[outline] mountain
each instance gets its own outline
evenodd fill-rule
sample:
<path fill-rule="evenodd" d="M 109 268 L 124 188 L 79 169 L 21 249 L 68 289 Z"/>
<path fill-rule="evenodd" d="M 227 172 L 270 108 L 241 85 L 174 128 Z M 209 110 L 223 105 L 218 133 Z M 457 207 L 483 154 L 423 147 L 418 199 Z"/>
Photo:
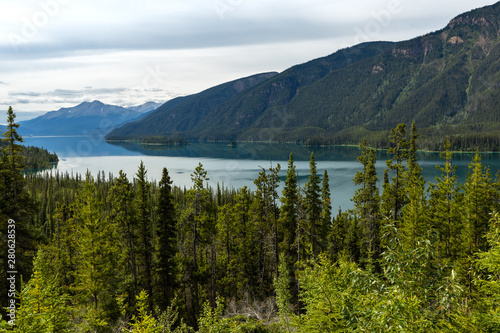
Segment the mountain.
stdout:
<path fill-rule="evenodd" d="M 162 104 L 160 103 L 152 102 L 148 102 L 138 106 L 127 107 L 127 109 L 129 109 L 133 111 L 143 113 L 147 113 L 155 110 L 161 106 Z"/>
<path fill-rule="evenodd" d="M 466 137 L 489 136 L 499 145 L 500 115 L 500 40 L 500 3 L 474 10 L 454 18 L 445 28 L 411 40 L 395 43 L 366 43 L 339 51 L 329 56 L 295 66 L 259 84 L 243 89 L 226 100 L 220 99 L 215 104 L 202 93 L 166 104 L 142 119 L 113 130 L 107 137 L 162 135 L 181 136 L 188 139 L 209 140 L 306 141 L 314 143 L 358 143 L 364 136 L 387 143 L 387 130 L 402 122 L 409 123 L 415 121 L 425 140 L 432 142 L 445 135 Z M 197 103 L 190 103 L 194 97 Z"/>
<path fill-rule="evenodd" d="M 222 84 L 193 95 L 172 99 L 143 119 L 125 125 L 112 131 L 107 137 L 109 140 L 124 139 L 128 137 L 138 137 L 154 135 L 173 135 L 184 136 L 191 139 L 200 137 L 200 133 L 206 132 L 217 116 L 229 108 L 239 108 L 240 113 L 248 109 L 249 119 L 254 114 L 282 104 L 289 102 L 300 89 L 322 78 L 331 72 L 347 66 L 351 63 L 359 61 L 384 51 L 391 47 L 393 43 L 385 42 L 363 44 L 345 51 L 295 66 L 280 74 L 275 72 L 260 74 Z M 214 139 L 217 132 L 225 136 L 228 130 L 233 131 L 233 125 L 221 131 L 212 133 Z"/>
<path fill-rule="evenodd" d="M 74 107 L 66 108 L 62 108 L 56 111 L 52 111 L 31 120 L 23 121 L 20 122 L 20 133 L 27 135 L 80 135 L 97 130 L 105 134 L 114 128 L 124 124 L 129 121 L 135 120 L 156 109 L 157 103 L 150 102 L 142 105 L 129 108 L 105 104 L 99 101 L 84 102 Z"/>
<path fill-rule="evenodd" d="M 126 139 L 130 137 L 155 136 L 167 136 L 173 134 L 177 134 L 181 135 L 190 131 L 195 127 L 204 123 L 207 117 L 214 108 L 228 101 L 236 95 L 277 75 L 278 73 L 273 72 L 267 73 L 259 74 L 225 83 L 193 95 L 175 98 L 167 102 L 150 114 L 140 120 L 126 124 L 120 128 L 112 131 L 107 137 L 108 140 L 115 140 Z"/>

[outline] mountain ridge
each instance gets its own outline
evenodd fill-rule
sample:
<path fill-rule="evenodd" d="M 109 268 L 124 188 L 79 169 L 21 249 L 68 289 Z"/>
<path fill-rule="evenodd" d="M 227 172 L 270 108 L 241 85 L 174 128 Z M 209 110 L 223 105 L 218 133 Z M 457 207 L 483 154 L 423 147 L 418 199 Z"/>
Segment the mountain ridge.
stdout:
<path fill-rule="evenodd" d="M 149 102 L 133 107 L 124 107 L 107 104 L 97 100 L 90 102 L 84 102 L 72 107 L 61 108 L 56 111 L 50 111 L 33 119 L 19 122 L 21 134 L 50 135 L 73 135 L 76 133 L 85 133 L 96 130 L 102 130 L 105 134 L 114 128 L 119 126 L 129 121 L 138 119 L 150 112 L 155 110 L 159 103 Z"/>
<path fill-rule="evenodd" d="M 474 126 L 480 125 L 488 131 L 479 134 L 497 135 L 495 140 L 500 141 L 496 132 L 500 127 L 500 73 L 500 45 L 499 41 L 500 3 L 467 12 L 453 18 L 443 29 L 409 40 L 393 43 L 376 42 L 360 44 L 290 68 L 257 85 L 236 94 L 227 100 L 204 111 L 203 121 L 192 118 L 196 111 L 183 112 L 182 104 L 174 111 L 154 112 L 145 118 L 112 131 L 107 137 L 147 136 L 149 132 L 155 135 L 178 136 L 193 140 L 248 141 L 293 141 L 335 144 L 340 143 L 358 143 L 366 134 L 376 143 L 387 142 L 387 131 L 401 122 L 410 123 L 414 120 L 424 136 L 439 133 L 443 136 L 478 135 Z"/>
<path fill-rule="evenodd" d="M 172 134 L 179 135 L 188 128 L 198 125 L 212 108 L 228 100 L 237 94 L 242 92 L 251 87 L 259 84 L 276 75 L 276 72 L 269 72 L 254 75 L 224 83 L 189 96 L 178 97 L 168 101 L 152 113 L 145 117 L 147 124 L 155 123 L 157 127 L 152 127 L 148 124 L 149 129 L 145 128 L 143 129 L 149 135 L 168 135 Z M 127 128 L 132 132 L 137 130 L 138 121 L 134 121 L 124 125 L 122 128 Z M 116 134 L 116 130 L 114 130 L 108 135 L 108 139 L 115 139 L 120 138 L 120 134 Z M 167 133 L 161 126 L 170 126 L 170 130 Z M 137 136 L 133 134 L 128 136 Z"/>

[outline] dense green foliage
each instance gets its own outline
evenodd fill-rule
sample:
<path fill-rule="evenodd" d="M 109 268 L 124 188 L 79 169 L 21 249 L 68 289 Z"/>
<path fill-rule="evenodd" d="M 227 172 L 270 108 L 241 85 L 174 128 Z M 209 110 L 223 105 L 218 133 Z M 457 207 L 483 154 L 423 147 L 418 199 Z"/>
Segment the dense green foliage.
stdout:
<path fill-rule="evenodd" d="M 477 152 L 471 162 L 469 175 L 463 184 L 457 184 L 450 142 L 445 143 L 440 177 L 426 187 L 415 155 L 419 134 L 414 123 L 408 135 L 402 123 L 392 130 L 393 145 L 382 185 L 379 185 L 374 150 L 365 142 L 361 143 L 360 170 L 353 179 L 357 189 L 353 198 L 354 208 L 332 218 L 328 183 L 331 176 L 319 173 L 312 154 L 307 184 L 301 184 L 291 154 L 285 176 L 279 164 L 262 170 L 255 179 L 256 191 L 207 187 L 208 174 L 200 163 L 191 174 L 193 185 L 189 190 L 173 186 L 166 167 L 159 182 L 148 181 L 146 167 L 142 162 L 132 180 L 121 171 L 118 177 L 103 174 L 78 176 L 44 173 L 20 175 L 16 144 L 2 165 L 2 194 L 17 193 L 2 206 L 2 218 L 16 217 L 30 248 L 21 248 L 21 253 L 36 253 L 19 257 L 26 283 L 17 286 L 19 291 L 16 327 L 3 323 L 0 330 L 24 332 L 70 331 L 119 332 L 327 332 L 335 331 L 404 332 L 491 332 L 500 330 L 498 315 L 500 294 L 499 230 L 500 179 L 492 176 Z M 6 138 L 14 138 L 15 123 L 11 122 Z M 286 180 L 280 196 L 278 186 L 283 175 Z"/>
<path fill-rule="evenodd" d="M 12 147 L 14 147 L 18 153 L 19 157 L 18 163 L 20 163 L 19 167 L 23 169 L 38 169 L 49 168 L 59 161 L 58 156 L 54 153 L 50 153 L 45 149 L 31 146 L 23 147 L 18 145 L 14 146 L 15 142 L 23 143 L 24 141 L 18 133 L 19 125 L 15 123 L 16 116 L 11 107 L 8 109 L 7 115 L 9 124 L 7 128 L 6 134 L 0 143 L 0 150 L 3 155 L 8 154 L 12 155 Z M 15 133 L 14 135 L 13 129 L 15 129 Z"/>
<path fill-rule="evenodd" d="M 500 3 L 457 16 L 443 29 L 411 40 L 395 43 L 365 43 L 339 51 L 329 56 L 298 65 L 223 100 L 214 100 L 213 90 L 187 97 L 182 101 L 173 101 L 174 106 L 167 107 L 168 103 L 144 119 L 114 130 L 111 136 L 158 135 L 181 135 L 186 139 L 228 141 L 298 141 L 310 144 L 357 144 L 365 138 L 372 147 L 388 147 L 389 129 L 401 122 L 411 123 L 413 119 L 421 130 L 421 148 L 439 150 L 445 142 L 435 142 L 436 135 L 450 138 L 452 149 L 459 150 L 479 149 L 496 151 L 500 150 L 500 122 L 498 81 L 500 46 L 498 38 L 500 23 Z M 226 89 L 235 91 L 230 84 Z"/>
<path fill-rule="evenodd" d="M 48 152 L 46 149 L 38 147 L 26 146 L 21 149 L 20 154 L 22 158 L 22 168 L 30 170 L 38 170 L 46 168 L 50 168 L 56 164 L 59 160 L 57 154 Z M 4 152 L 7 148 L 7 144 L 3 141 L 0 145 L 0 150 Z"/>
<path fill-rule="evenodd" d="M 24 158 L 23 163 L 26 169 L 34 170 L 38 170 L 46 168 L 50 168 L 56 164 L 59 160 L 58 156 L 54 153 L 49 153 L 46 149 L 32 146 L 28 146 L 23 148 L 21 154 Z"/>

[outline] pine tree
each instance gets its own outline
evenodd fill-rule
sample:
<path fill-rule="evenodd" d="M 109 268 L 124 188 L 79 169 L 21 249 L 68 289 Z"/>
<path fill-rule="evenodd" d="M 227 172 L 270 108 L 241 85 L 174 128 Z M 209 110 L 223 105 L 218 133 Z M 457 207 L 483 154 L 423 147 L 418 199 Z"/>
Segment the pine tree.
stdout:
<path fill-rule="evenodd" d="M 281 209 L 279 230 L 280 234 L 280 262 L 279 267 L 285 266 L 286 268 L 283 272 L 280 269 L 279 274 L 286 272 L 290 277 L 281 277 L 279 278 L 289 282 L 288 288 L 292 291 L 292 295 L 297 295 L 296 281 L 295 277 L 296 263 L 304 258 L 304 254 L 302 240 L 306 238 L 302 236 L 304 232 L 301 227 L 298 214 L 299 206 L 298 177 L 295 169 L 293 154 L 289 155 L 287 174 L 281 199 L 282 203 Z"/>
<path fill-rule="evenodd" d="M 250 210 L 252 218 L 252 223 L 255 227 L 257 231 L 256 239 L 258 252 L 258 267 L 257 272 L 259 279 L 258 295 L 261 299 L 269 294 L 267 286 L 271 285 L 274 277 L 278 274 L 276 268 L 276 262 L 279 251 L 276 217 L 276 208 L 274 200 L 276 193 L 277 184 L 275 181 L 277 178 L 267 173 L 266 169 L 262 168 L 257 179 L 253 180 L 256 186 Z M 279 170 L 280 166 L 270 169 L 271 174 Z"/>
<path fill-rule="evenodd" d="M 277 203 L 279 197 L 277 191 L 280 182 L 279 173 L 282 167 L 278 163 L 276 167 L 270 166 L 268 174 L 264 168 L 263 168 L 258 177 L 254 182 L 257 187 L 256 196 L 258 207 L 258 213 L 260 217 L 260 221 L 265 229 L 263 230 L 270 230 L 271 235 L 262 235 L 266 237 L 269 236 L 272 238 L 272 246 L 275 276 L 279 275 L 278 269 L 279 261 L 279 242 L 280 244 L 278 225 L 280 212 Z"/>
<path fill-rule="evenodd" d="M 322 209 L 320 218 L 321 224 L 320 234 L 327 236 L 322 237 L 322 241 L 320 244 L 320 248 L 322 252 L 326 252 L 328 248 L 328 236 L 330 232 L 332 225 L 332 212 L 331 199 L 329 178 L 327 170 L 325 170 L 322 181 L 321 196 Z"/>
<path fill-rule="evenodd" d="M 430 184 L 430 197 L 429 201 L 431 224 L 432 229 L 438 232 L 439 238 L 439 254 L 441 258 L 448 258 L 454 261 L 461 255 L 461 242 L 463 225 L 462 221 L 461 196 L 457 182 L 457 176 L 456 174 L 457 166 L 453 166 L 453 153 L 450 149 L 450 143 L 448 139 L 445 145 L 445 151 L 440 154 L 444 161 L 444 166 L 437 166 L 437 169 L 442 172 L 441 176 L 436 178 L 436 184 Z M 415 233 L 422 233 L 422 227 L 415 230 Z"/>
<path fill-rule="evenodd" d="M 310 169 L 309 174 L 309 179 L 306 185 L 305 203 L 306 207 L 307 225 L 307 235 L 306 237 L 308 245 L 314 257 L 318 255 L 321 243 L 323 243 L 323 239 L 328 235 L 323 235 L 319 233 L 321 230 L 321 221 L 320 217 L 321 213 L 321 199 L 320 178 L 317 174 L 317 165 L 313 154 L 311 152 L 309 166 Z"/>
<path fill-rule="evenodd" d="M 16 115 L 10 106 L 7 113 L 7 129 L 3 136 L 2 142 L 7 143 L 4 149 L 4 153 L 7 158 L 6 165 L 8 172 L 8 181 L 10 186 L 6 186 L 9 194 L 5 197 L 9 198 L 10 206 L 7 212 L 12 218 L 17 219 L 22 216 L 23 204 L 24 204 L 20 199 L 20 195 L 22 195 L 23 189 L 23 183 L 24 183 L 21 171 L 23 169 L 21 152 L 24 147 L 16 142 L 24 142 L 21 136 L 16 132 L 20 125 L 15 122 Z"/>
<path fill-rule="evenodd" d="M 0 250 L 2 254 L 0 256 L 0 289 L 7 290 L 6 285 L 6 271 L 12 271 L 12 268 L 7 267 L 8 262 L 5 254 L 7 254 L 7 220 L 11 220 L 15 221 L 16 233 L 16 253 L 15 270 L 21 274 L 26 281 L 31 275 L 32 262 L 33 258 L 32 254 L 36 249 L 36 239 L 33 228 L 30 224 L 30 217 L 35 211 L 35 206 L 25 188 L 25 182 L 22 173 L 23 167 L 23 158 L 21 154 L 24 147 L 18 143 L 25 142 L 17 131 L 20 125 L 15 122 L 16 115 L 10 106 L 7 113 L 7 127 L 2 140 L 4 147 L 2 154 L 0 156 L 0 219 L 5 222 L 0 223 Z M 0 293 L 0 302 L 6 305 L 6 293 Z"/>
<path fill-rule="evenodd" d="M 176 280 L 176 264 L 175 260 L 176 250 L 176 215 L 174 203 L 174 198 L 172 192 L 172 182 L 166 168 L 163 168 L 161 180 L 159 184 L 157 213 L 158 212 L 157 234 L 156 245 L 157 243 L 156 256 L 156 274 L 158 275 L 156 288 L 157 290 L 156 294 L 159 295 L 157 303 L 160 304 L 160 309 L 165 310 L 171 305 L 177 283 Z"/>
<path fill-rule="evenodd" d="M 408 148 L 409 144 L 405 137 L 406 133 L 405 124 L 399 124 L 397 127 L 391 130 L 391 140 L 392 146 L 387 152 L 393 156 L 393 158 L 386 161 L 387 166 L 389 170 L 393 170 L 395 174 L 390 185 L 390 191 L 393 193 L 389 197 L 393 206 L 392 211 L 392 217 L 393 221 L 399 221 L 401 211 L 407 201 L 407 197 L 405 191 L 406 182 L 405 175 L 405 168 L 403 164 L 408 155 Z"/>
<path fill-rule="evenodd" d="M 133 305 L 137 296 L 139 295 L 138 284 L 137 253 L 137 234 L 138 234 L 134 201 L 134 195 L 132 185 L 127 178 L 126 174 L 120 169 L 119 177 L 115 179 L 114 184 L 109 191 L 109 200 L 111 207 L 110 217 L 114 222 L 118 231 L 118 235 L 119 243 L 122 249 L 120 257 L 120 267 L 127 268 L 120 272 L 123 276 L 123 280 L 128 282 L 122 286 L 122 287 L 128 295 L 128 300 L 129 304 Z"/>
<path fill-rule="evenodd" d="M 375 155 L 375 151 L 367 146 L 365 139 L 360 146 L 362 150 L 362 154 L 358 157 L 358 161 L 362 164 L 363 170 L 357 172 L 354 178 L 354 184 L 361 187 L 356 190 L 352 199 L 359 218 L 360 227 L 362 234 L 362 243 L 361 248 L 363 260 L 372 265 L 376 262 L 380 253 L 379 235 L 380 231 L 379 202 L 380 204 L 379 190 L 377 186 L 378 179 L 375 166 L 376 160 Z"/>
<path fill-rule="evenodd" d="M 427 207 L 425 192 L 425 181 L 421 173 L 422 169 L 417 162 L 417 143 L 418 134 L 414 121 L 411 130 L 411 138 L 409 144 L 409 148 L 407 160 L 407 174 L 406 178 L 407 182 L 406 188 L 407 204 L 403 209 L 403 215 L 401 229 L 403 240 L 406 246 L 414 248 L 417 246 L 417 240 L 418 236 L 424 234 L 428 226 Z"/>
<path fill-rule="evenodd" d="M 280 249 L 282 253 L 286 254 L 285 257 L 288 261 L 293 260 L 288 264 L 292 265 L 296 260 L 297 256 L 292 253 L 298 253 L 292 249 L 296 240 L 297 224 L 297 207 L 299 198 L 298 197 L 297 178 L 296 169 L 294 163 L 294 159 L 292 154 L 289 155 L 287 174 L 281 200 L 282 202 L 280 218 L 280 226 L 279 230 L 280 236 Z"/>
<path fill-rule="evenodd" d="M 488 223 L 490 216 L 492 206 L 491 181 L 491 175 L 488 168 L 483 168 L 480 155 L 477 149 L 473 160 L 469 165 L 470 172 L 464 185 L 466 225 L 467 238 L 466 242 L 468 245 L 467 253 L 471 254 L 479 249 L 483 251 L 487 249 L 486 240 L 486 235 L 488 231 Z"/>
<path fill-rule="evenodd" d="M 476 251 L 485 251 L 487 248 L 487 241 L 486 237 L 488 230 L 488 223 L 490 216 L 492 206 L 491 195 L 491 176 L 487 168 L 483 169 L 479 153 L 477 150 L 473 160 L 469 165 L 470 170 L 464 185 L 464 200 L 463 204 L 465 216 L 463 238 L 462 242 L 464 252 L 466 255 L 460 266 L 465 276 L 465 282 L 470 298 L 475 290 L 474 283 L 476 272 L 473 262 L 473 258 Z"/>
<path fill-rule="evenodd" d="M 108 219 L 102 216 L 103 202 L 97 198 L 96 186 L 89 172 L 87 172 L 86 180 L 82 189 L 78 192 L 75 207 L 75 218 L 77 219 L 78 227 L 76 234 L 78 239 L 77 248 L 77 268 L 76 285 L 80 295 L 82 303 L 85 307 L 88 302 L 88 307 L 94 311 L 106 309 L 108 311 L 102 311 L 103 314 L 109 311 L 113 311 L 113 307 L 115 306 L 116 296 L 115 292 L 116 288 L 117 249 L 114 247 L 115 241 L 114 237 L 115 233 L 111 224 Z"/>
<path fill-rule="evenodd" d="M 136 209 L 139 229 L 138 232 L 140 244 L 138 253 L 140 254 L 142 269 L 143 284 L 148 295 L 152 295 L 152 253 L 152 223 L 150 217 L 150 200 L 149 195 L 150 185 L 146 178 L 147 171 L 142 161 L 141 160 L 136 177 L 136 192 L 135 196 L 136 200 Z M 150 311 L 153 312 L 153 302 L 151 298 L 149 300 Z"/>
<path fill-rule="evenodd" d="M 279 162 L 276 167 L 273 168 L 272 165 L 269 169 L 268 182 L 267 186 L 272 204 L 270 208 L 272 212 L 272 221 L 274 225 L 274 242 L 275 264 L 275 270 L 276 278 L 279 274 L 278 270 L 279 262 L 279 257 L 278 234 L 278 230 L 279 210 L 277 205 L 277 201 L 279 197 L 277 192 L 277 188 L 279 187 L 280 178 L 279 177 L 279 172 L 281 169 Z"/>
<path fill-rule="evenodd" d="M 196 325 L 200 309 L 200 304 L 202 292 L 211 290 L 204 290 L 203 288 L 209 275 L 210 267 L 208 266 L 214 254 L 211 241 L 215 232 L 215 213 L 213 212 L 212 197 L 211 191 L 203 185 L 209 180 L 206 171 L 200 162 L 191 175 L 191 179 L 194 187 L 186 192 L 186 204 L 180 216 L 178 232 L 179 238 L 183 279 L 183 286 L 185 293 L 186 304 L 190 317 L 189 324 Z M 210 248 L 210 253 L 204 250 Z"/>
<path fill-rule="evenodd" d="M 258 235 L 257 227 L 252 222 L 250 211 L 251 201 L 251 196 L 247 187 L 244 187 L 239 190 L 234 199 L 234 203 L 228 203 L 219 208 L 217 216 L 217 261 L 218 259 L 217 267 L 219 271 L 218 278 L 218 287 L 219 295 L 227 299 L 241 299 L 256 292 L 259 281 L 258 273 L 260 264 L 258 261 L 259 256 Z"/>
<path fill-rule="evenodd" d="M 252 197 L 246 186 L 239 190 L 235 198 L 235 202 L 233 206 L 233 219 L 236 223 L 234 243 L 235 253 L 235 263 L 238 270 L 237 276 L 239 288 L 239 293 L 240 299 L 245 293 L 250 294 L 258 284 L 258 268 L 260 263 L 256 262 L 258 259 L 258 238 L 256 237 L 258 233 L 256 225 L 251 223 L 251 217 L 250 213 Z"/>
<path fill-rule="evenodd" d="M 53 273 L 57 278 L 58 286 L 66 293 L 73 295 L 75 294 L 76 277 L 78 264 L 77 260 L 79 248 L 79 244 L 76 240 L 75 234 L 80 228 L 78 220 L 75 216 L 75 205 L 68 206 L 59 204 L 55 211 L 54 216 L 56 226 L 56 230 L 45 252 L 45 258 L 52 263 L 51 268 Z M 49 259 L 49 255 L 53 256 Z"/>

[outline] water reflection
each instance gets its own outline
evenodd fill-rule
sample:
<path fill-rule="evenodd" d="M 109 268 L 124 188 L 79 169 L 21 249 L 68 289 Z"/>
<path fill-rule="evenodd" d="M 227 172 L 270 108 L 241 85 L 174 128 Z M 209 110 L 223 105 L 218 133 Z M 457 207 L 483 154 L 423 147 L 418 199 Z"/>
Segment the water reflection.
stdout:
<path fill-rule="evenodd" d="M 203 164 L 210 179 L 209 185 L 215 187 L 218 183 L 230 187 L 239 188 L 245 186 L 255 189 L 253 182 L 261 168 L 267 168 L 271 165 L 281 164 L 282 170 L 280 174 L 283 186 L 289 154 L 293 153 L 300 183 L 303 187 L 308 179 L 310 153 L 314 152 L 317 163 L 318 173 L 322 176 L 325 169 L 329 172 L 334 211 L 340 206 L 344 209 L 353 207 L 351 200 L 355 190 L 353 179 L 355 173 L 362 169 L 357 160 L 361 150 L 356 146 L 310 147 L 293 144 L 273 144 L 249 143 L 230 146 L 223 144 L 199 143 L 180 146 L 146 146 L 128 143 L 112 144 L 83 137 L 28 137 L 25 144 L 43 147 L 58 154 L 61 160 L 56 170 L 63 172 L 84 174 L 88 169 L 94 175 L 100 171 L 117 175 L 121 169 L 132 179 L 141 160 L 145 163 L 148 170 L 148 180 L 160 180 L 162 167 L 167 167 L 175 185 L 183 187 L 191 187 L 191 174 L 200 161 Z M 419 152 L 418 157 L 426 182 L 435 182 L 435 177 L 440 175 L 440 171 L 436 169 L 436 165 L 442 165 L 443 161 L 438 153 L 430 152 Z M 459 182 L 464 182 L 468 171 L 468 166 L 474 155 L 470 153 L 454 153 L 453 165 L 457 165 Z M 500 155 L 496 153 L 483 153 L 482 157 L 483 165 L 489 166 L 493 175 L 500 169 Z M 377 171 L 380 184 L 386 164 L 385 160 L 389 157 L 386 151 L 377 151 Z"/>

